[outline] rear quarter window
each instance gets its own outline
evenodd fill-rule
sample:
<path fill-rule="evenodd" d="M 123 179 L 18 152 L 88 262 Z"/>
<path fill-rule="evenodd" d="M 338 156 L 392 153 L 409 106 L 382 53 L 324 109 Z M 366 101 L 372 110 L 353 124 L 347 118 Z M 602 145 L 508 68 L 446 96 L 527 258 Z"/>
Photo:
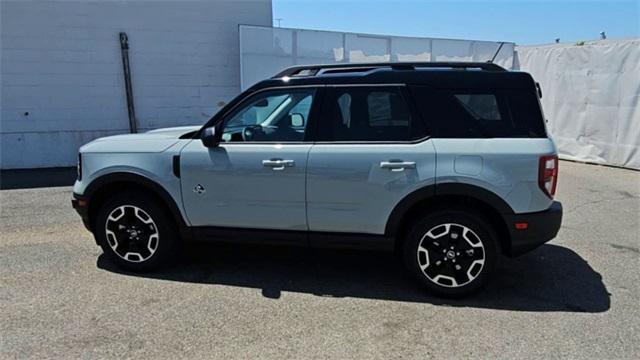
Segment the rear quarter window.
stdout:
<path fill-rule="evenodd" d="M 522 89 L 439 89 L 423 86 L 411 86 L 410 89 L 420 113 L 429 127 L 432 137 L 447 138 L 528 138 L 547 137 L 543 119 L 536 93 Z"/>

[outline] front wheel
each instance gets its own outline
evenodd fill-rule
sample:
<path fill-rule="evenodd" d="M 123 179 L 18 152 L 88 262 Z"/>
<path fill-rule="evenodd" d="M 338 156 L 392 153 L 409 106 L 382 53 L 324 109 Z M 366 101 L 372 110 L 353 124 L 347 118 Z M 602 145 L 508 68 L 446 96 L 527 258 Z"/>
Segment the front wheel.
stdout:
<path fill-rule="evenodd" d="M 152 196 L 147 196 L 143 193 L 125 192 L 114 196 L 106 201 L 99 211 L 94 232 L 99 244 L 110 261 L 123 269 L 134 271 L 147 271 L 156 269 L 165 265 L 176 257 L 179 240 L 175 226 L 163 207 Z"/>
<path fill-rule="evenodd" d="M 414 224 L 406 240 L 404 248 L 404 259 L 407 267 L 428 290 L 440 296 L 453 297 L 464 296 L 478 290 L 486 284 L 495 266 L 497 254 L 497 246 L 496 235 L 489 223 L 477 214 L 461 210 L 444 210 L 429 214 Z"/>

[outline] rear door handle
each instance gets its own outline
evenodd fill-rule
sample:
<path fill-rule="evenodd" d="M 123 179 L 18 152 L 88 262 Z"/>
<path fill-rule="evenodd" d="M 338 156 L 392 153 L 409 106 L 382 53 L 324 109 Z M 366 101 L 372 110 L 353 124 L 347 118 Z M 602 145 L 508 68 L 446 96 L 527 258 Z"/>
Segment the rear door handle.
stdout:
<path fill-rule="evenodd" d="M 267 167 L 271 167 L 274 170 L 279 171 L 283 170 L 287 167 L 291 167 L 295 166 L 295 161 L 293 160 L 273 159 L 270 159 L 268 160 L 263 160 L 262 162 L 263 166 Z"/>
<path fill-rule="evenodd" d="M 380 167 L 384 169 L 389 169 L 392 171 L 396 172 L 403 171 L 406 169 L 414 169 L 416 166 L 415 162 L 395 161 L 384 161 L 380 163 Z"/>

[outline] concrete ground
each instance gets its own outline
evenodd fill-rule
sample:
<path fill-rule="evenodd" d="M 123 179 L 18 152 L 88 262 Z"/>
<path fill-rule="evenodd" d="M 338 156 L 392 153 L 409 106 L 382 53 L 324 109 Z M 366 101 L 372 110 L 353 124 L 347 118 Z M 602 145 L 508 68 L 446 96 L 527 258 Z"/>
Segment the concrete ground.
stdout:
<path fill-rule="evenodd" d="M 171 270 L 145 275 L 122 273 L 106 261 L 70 205 L 71 187 L 0 191 L 0 358 L 135 357 L 158 358 L 438 358 L 478 357 L 487 358 L 640 358 L 640 172 L 562 161 L 558 197 L 565 207 L 565 221 L 557 239 L 525 256 L 501 262 L 494 281 L 481 293 L 465 300 L 443 300 L 428 295 L 401 271 L 390 254 L 378 253 L 310 250 L 293 248 L 201 245 L 189 247 L 181 264 Z"/>

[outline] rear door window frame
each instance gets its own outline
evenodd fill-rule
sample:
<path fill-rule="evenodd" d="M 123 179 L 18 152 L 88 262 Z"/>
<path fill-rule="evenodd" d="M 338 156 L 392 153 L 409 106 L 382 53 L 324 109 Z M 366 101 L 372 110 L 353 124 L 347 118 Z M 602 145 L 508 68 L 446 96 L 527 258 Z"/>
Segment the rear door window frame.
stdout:
<path fill-rule="evenodd" d="M 415 105 L 412 97 L 407 88 L 407 84 L 399 83 L 384 83 L 372 84 L 352 83 L 350 84 L 327 84 L 324 88 L 324 92 L 320 106 L 320 116 L 315 118 L 311 135 L 314 143 L 319 144 L 380 144 L 415 144 L 423 142 L 432 137 L 428 125 L 423 119 Z M 360 87 L 373 88 L 377 87 L 382 88 L 397 88 L 408 109 L 411 118 L 409 126 L 411 131 L 411 126 L 413 122 L 417 122 L 422 128 L 422 133 L 425 135 L 416 139 L 380 141 L 381 140 L 339 140 L 341 141 L 319 139 L 320 127 L 324 123 L 335 120 L 330 117 L 333 115 L 327 112 L 328 101 L 334 101 L 334 96 L 333 92 L 335 88 L 343 88 L 346 87 L 351 88 Z"/>

